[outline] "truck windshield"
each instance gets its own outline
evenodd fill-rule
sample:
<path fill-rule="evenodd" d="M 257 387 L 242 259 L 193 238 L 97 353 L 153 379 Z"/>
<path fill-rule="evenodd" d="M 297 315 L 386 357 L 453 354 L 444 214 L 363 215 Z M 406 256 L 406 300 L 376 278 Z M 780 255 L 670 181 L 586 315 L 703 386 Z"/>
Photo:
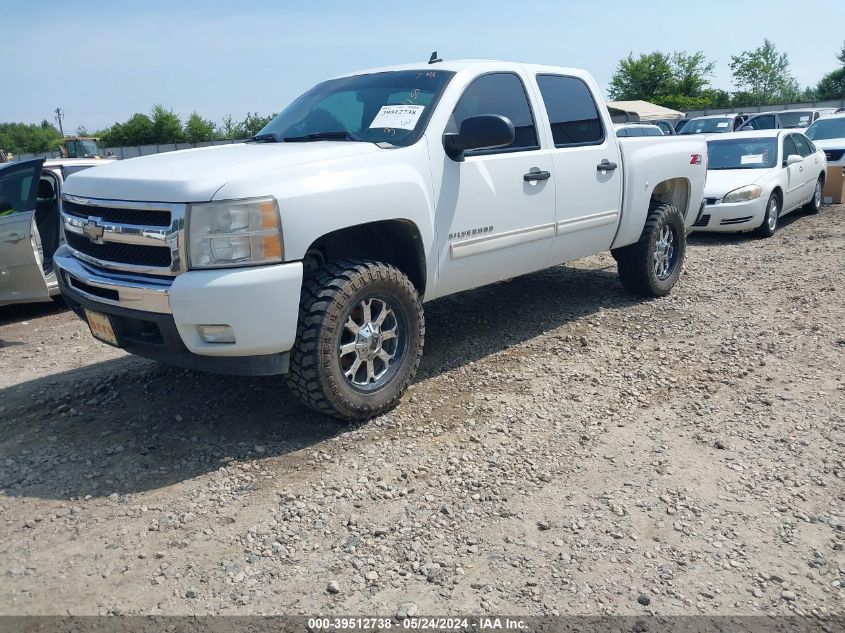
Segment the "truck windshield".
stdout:
<path fill-rule="evenodd" d="M 708 141 L 708 170 L 757 169 L 771 168 L 776 165 L 777 157 L 777 140 L 774 136 L 770 138 L 757 138 L 721 140 Z"/>
<path fill-rule="evenodd" d="M 700 119 L 693 119 L 689 121 L 677 133 L 682 135 L 689 134 L 714 133 L 732 132 L 733 119 L 726 117 L 724 118 Z"/>
<path fill-rule="evenodd" d="M 298 142 L 327 140 L 342 141 L 359 141 L 406 146 L 416 142 L 421 135 L 441 94 L 454 73 L 440 70 L 421 69 L 410 71 L 393 71 L 333 79 L 319 84 L 298 98 L 265 126 L 256 136 L 256 140 Z"/>
<path fill-rule="evenodd" d="M 814 141 L 821 140 L 845 138 L 845 117 L 836 117 L 838 118 L 821 119 L 817 121 L 808 128 L 805 134 L 809 138 Z"/>

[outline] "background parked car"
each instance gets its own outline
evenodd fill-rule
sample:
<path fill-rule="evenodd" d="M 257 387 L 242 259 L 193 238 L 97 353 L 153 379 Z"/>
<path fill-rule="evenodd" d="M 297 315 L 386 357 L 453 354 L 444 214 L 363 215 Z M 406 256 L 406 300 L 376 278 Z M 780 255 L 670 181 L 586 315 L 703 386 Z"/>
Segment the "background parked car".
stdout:
<path fill-rule="evenodd" d="M 0 164 L 0 306 L 15 303 L 46 301 L 59 292 L 56 276 L 53 267 L 53 255 L 64 240 L 61 228 L 60 208 L 61 192 L 64 182 L 72 173 L 112 162 L 94 159 L 61 159 L 51 160 L 37 159 L 28 161 Z"/>
<path fill-rule="evenodd" d="M 751 116 L 739 127 L 737 131 L 767 130 L 773 129 L 780 129 L 785 128 L 778 113 L 772 112 L 766 112 L 757 114 Z"/>
<path fill-rule="evenodd" d="M 674 125 L 672 121 L 665 119 L 651 121 L 650 123 L 660 128 L 664 135 L 675 135 L 676 133 Z"/>
<path fill-rule="evenodd" d="M 631 137 L 654 136 L 663 136 L 664 134 L 661 128 L 656 125 L 650 124 L 645 124 L 632 123 L 628 124 L 618 124 L 614 125 L 617 137 Z"/>
<path fill-rule="evenodd" d="M 734 114 L 718 114 L 691 118 L 677 133 L 681 135 L 702 134 L 716 134 L 733 132 L 743 124 L 748 115 Z"/>
<path fill-rule="evenodd" d="M 779 117 L 782 124 L 783 128 L 806 128 L 816 121 L 820 118 L 833 114 L 836 110 L 833 108 L 819 108 L 817 109 L 789 110 L 780 111 L 776 113 Z"/>
<path fill-rule="evenodd" d="M 768 237 L 774 234 L 781 216 L 803 206 L 814 213 L 821 209 L 822 191 L 826 170 L 826 161 L 823 153 L 802 133 L 788 130 L 764 130 L 753 134 L 741 132 L 708 139 L 708 177 L 705 187 L 705 206 L 703 214 L 694 225 L 693 230 L 705 231 L 734 232 L 754 230 L 760 235 Z"/>
<path fill-rule="evenodd" d="M 823 150 L 826 156 L 828 166 L 838 166 L 845 167 L 845 112 L 820 118 L 806 130 L 806 135 L 819 149 Z"/>

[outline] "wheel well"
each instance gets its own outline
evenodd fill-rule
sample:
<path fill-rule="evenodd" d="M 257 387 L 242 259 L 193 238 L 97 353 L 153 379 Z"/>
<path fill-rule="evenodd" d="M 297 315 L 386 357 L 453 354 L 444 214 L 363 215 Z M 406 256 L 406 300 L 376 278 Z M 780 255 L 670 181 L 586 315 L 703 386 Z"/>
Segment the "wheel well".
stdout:
<path fill-rule="evenodd" d="M 782 210 L 783 204 L 783 193 L 780 187 L 774 187 L 773 191 L 778 197 L 778 201 L 781 208 Z"/>
<path fill-rule="evenodd" d="M 690 187 L 689 181 L 685 178 L 680 177 L 662 181 L 656 185 L 651 194 L 650 207 L 666 203 L 673 204 L 681 213 L 685 218 L 689 209 Z"/>
<path fill-rule="evenodd" d="M 348 227 L 323 235 L 312 243 L 306 252 L 305 259 L 306 268 L 339 259 L 367 259 L 384 262 L 395 266 L 407 276 L 421 295 L 425 293 L 426 279 L 426 268 L 424 251 L 420 232 L 414 223 L 406 220 L 386 220 Z"/>

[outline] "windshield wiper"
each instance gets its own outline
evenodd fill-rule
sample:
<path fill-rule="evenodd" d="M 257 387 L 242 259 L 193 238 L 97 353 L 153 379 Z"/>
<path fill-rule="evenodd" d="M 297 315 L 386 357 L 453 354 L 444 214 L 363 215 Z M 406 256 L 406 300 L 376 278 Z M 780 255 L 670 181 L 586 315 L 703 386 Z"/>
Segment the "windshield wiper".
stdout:
<path fill-rule="evenodd" d="M 286 137 L 282 138 L 284 142 L 306 142 L 324 140 L 334 140 L 357 141 L 363 140 L 347 131 L 326 131 L 324 132 L 312 133 L 307 135 Z"/>
<path fill-rule="evenodd" d="M 247 140 L 247 142 L 279 142 L 279 138 L 273 133 L 265 133 L 256 135 Z"/>

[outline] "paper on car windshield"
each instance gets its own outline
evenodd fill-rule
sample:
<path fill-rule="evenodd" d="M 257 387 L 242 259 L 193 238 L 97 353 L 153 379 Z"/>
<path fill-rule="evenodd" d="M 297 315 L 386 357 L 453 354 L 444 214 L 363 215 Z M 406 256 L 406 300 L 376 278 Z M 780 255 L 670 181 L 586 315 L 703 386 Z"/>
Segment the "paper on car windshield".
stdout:
<path fill-rule="evenodd" d="M 763 163 L 764 159 L 763 154 L 751 154 L 749 155 L 745 155 L 741 156 L 741 161 L 740 161 L 742 165 L 748 164 L 752 164 Z"/>
<path fill-rule="evenodd" d="M 370 125 L 369 128 L 389 128 L 410 130 L 414 129 L 425 107 L 420 105 L 393 105 L 391 106 L 382 106 Z"/>
<path fill-rule="evenodd" d="M 805 122 L 809 121 L 809 115 L 802 115 L 804 116 L 800 116 L 799 121 L 801 122 Z"/>
<path fill-rule="evenodd" d="M 717 128 L 724 128 L 728 127 L 729 123 L 730 122 L 718 122 L 717 124 Z"/>

